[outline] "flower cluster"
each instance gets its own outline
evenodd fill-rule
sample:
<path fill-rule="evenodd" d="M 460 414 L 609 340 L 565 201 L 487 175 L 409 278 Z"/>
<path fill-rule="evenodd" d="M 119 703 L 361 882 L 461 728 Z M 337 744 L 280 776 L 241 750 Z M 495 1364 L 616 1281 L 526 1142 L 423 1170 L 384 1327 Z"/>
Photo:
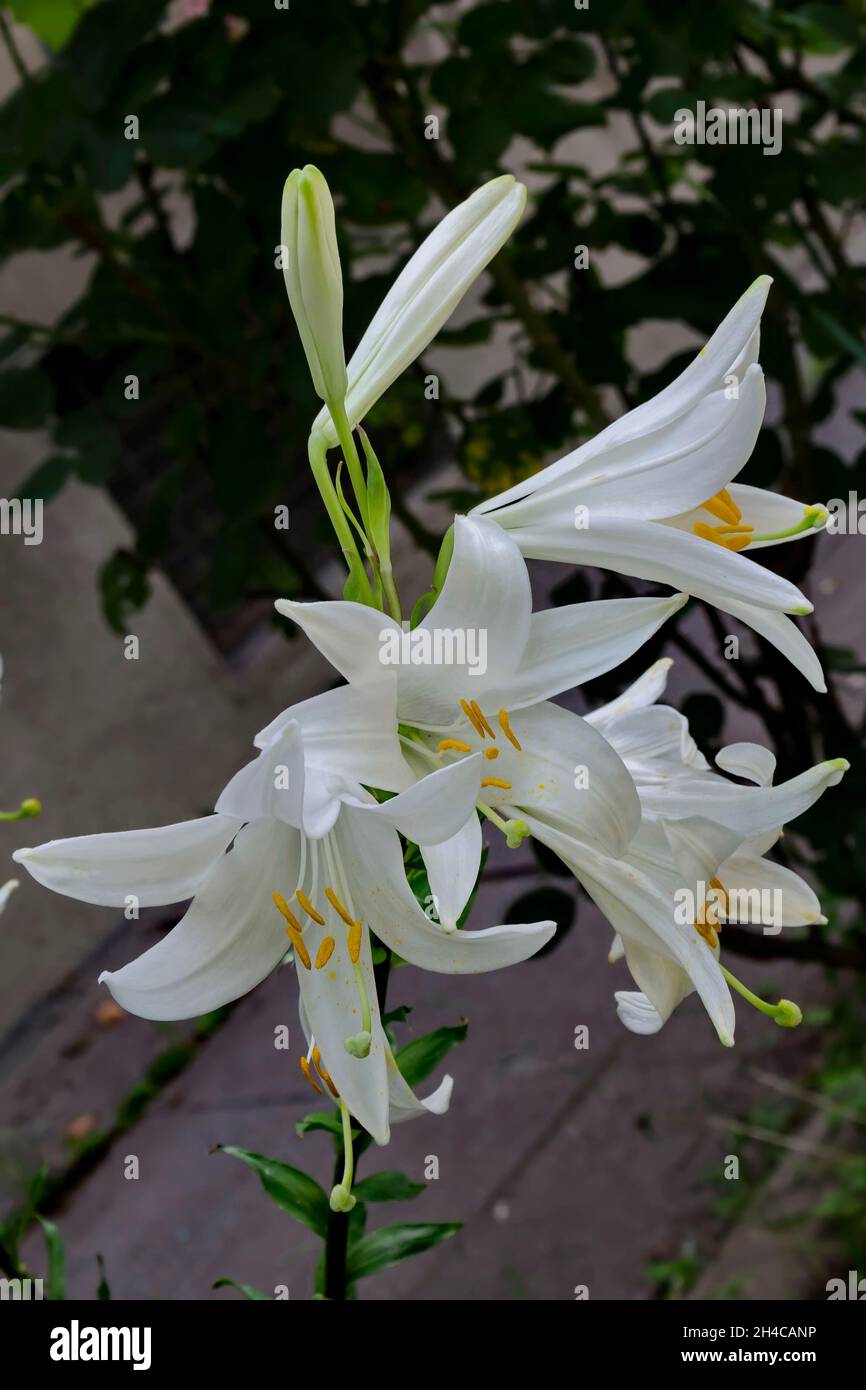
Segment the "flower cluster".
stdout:
<path fill-rule="evenodd" d="M 547 920 L 466 930 L 461 923 L 479 877 L 485 819 L 514 848 L 531 835 L 561 858 L 608 919 L 638 990 L 616 994 L 619 1017 L 636 1034 L 657 1031 L 685 996 L 696 990 L 723 1044 L 734 1042 L 733 990 L 785 1027 L 800 1021 L 796 1004 L 762 1002 L 720 963 L 726 922 L 758 919 L 765 890 L 778 897 L 782 927 L 821 921 L 820 906 L 806 882 L 766 856 L 782 829 L 843 775 L 845 762 L 830 760 L 776 787 L 769 750 L 745 743 L 727 747 L 710 769 L 677 711 L 659 704 L 669 662 L 659 662 L 614 702 L 582 718 L 553 700 L 630 658 L 693 594 L 746 623 L 781 650 L 818 690 L 824 687 L 818 660 L 791 616 L 812 611 L 803 594 L 745 553 L 811 533 L 826 520 L 826 511 L 735 482 L 754 447 L 766 405 L 758 335 L 770 280 L 755 281 L 678 380 L 571 453 L 453 521 L 430 588 L 406 623 L 391 564 L 388 483 L 361 422 L 396 377 L 421 353 L 516 226 L 526 191 L 509 175 L 491 181 L 443 219 L 400 273 L 347 364 L 342 337 L 343 289 L 333 203 L 323 175 L 309 166 L 288 178 L 281 207 L 286 286 L 315 388 L 323 403 L 310 431 L 309 460 L 349 571 L 342 600 L 276 604 L 333 665 L 345 683 L 286 709 L 255 738 L 256 755 L 221 791 L 212 815 L 175 825 L 47 842 L 14 855 L 36 880 L 55 891 L 98 905 L 192 903 L 176 928 L 137 959 L 101 977 L 122 1007 L 147 1019 L 185 1019 L 237 999 L 286 960 L 294 964 L 308 1049 L 299 1066 L 315 1091 L 329 1093 L 382 1145 L 393 1122 L 448 1107 L 451 1079 L 422 1102 L 402 1078 L 380 1016 L 374 962 L 385 952 L 424 969 L 447 973 L 484 972 L 524 962 L 550 940 L 557 924 Z M 668 595 L 596 601 L 533 612 L 527 557 L 590 565 L 668 586 Z M 438 650 L 434 637 L 469 631 L 484 633 L 484 660 L 383 660 L 383 650 L 408 651 L 407 632 L 430 636 L 411 651 Z M 420 850 L 434 907 L 423 909 L 406 879 L 406 845 Z M 331 1194 L 335 1211 L 352 1208 L 350 1172 Z M 327 455 L 338 446 L 352 489 L 348 499 Z"/>

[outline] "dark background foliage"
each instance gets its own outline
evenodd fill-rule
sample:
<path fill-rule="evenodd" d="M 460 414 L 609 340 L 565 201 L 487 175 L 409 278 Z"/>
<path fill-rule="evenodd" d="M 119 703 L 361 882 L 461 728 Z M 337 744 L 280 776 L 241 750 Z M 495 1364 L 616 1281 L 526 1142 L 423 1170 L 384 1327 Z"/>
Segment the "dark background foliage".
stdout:
<path fill-rule="evenodd" d="M 135 523 L 136 544 L 107 558 L 101 578 L 106 619 L 120 631 L 148 595 L 149 573 L 161 564 L 227 651 L 279 593 L 316 594 L 317 516 L 286 534 L 273 529 L 275 503 L 307 508 L 306 431 L 317 405 L 274 261 L 280 186 L 292 166 L 317 162 L 336 191 L 346 290 L 345 329 L 352 348 L 394 273 L 368 267 L 401 264 L 431 222 L 435 203 L 450 207 L 502 167 L 527 171 L 533 195 L 517 236 L 493 264 L 482 301 L 438 341 L 472 351 L 504 326 L 512 333 L 509 364 L 475 396 L 426 401 L 418 363 L 370 417 L 391 480 L 418 479 L 448 452 L 466 474 L 455 507 L 515 480 L 659 389 L 686 364 L 690 351 L 642 373 L 628 350 L 627 331 L 646 320 L 684 324 L 707 335 L 755 274 L 775 276 L 761 347 L 774 408 L 743 478 L 813 502 L 857 489 L 866 455 L 848 461 L 815 442 L 853 368 L 863 368 L 866 275 L 848 254 L 849 231 L 863 204 L 866 38 L 862 4 L 598 0 L 582 11 L 563 0 L 502 0 L 470 6 L 295 0 L 288 12 L 262 0 L 218 0 L 166 22 L 165 0 L 32 7 L 21 0 L 11 7 L 57 49 L 50 65 L 25 79 L 0 111 L 0 235 L 5 255 L 64 246 L 93 257 L 93 269 L 79 298 L 51 329 L 0 317 L 0 426 L 50 429 L 54 447 L 23 490 L 48 500 L 72 477 L 109 489 Z M 863 731 L 837 690 L 816 698 L 768 645 L 729 664 L 666 628 L 716 690 L 688 701 L 695 734 L 710 752 L 722 726 L 721 696 L 759 713 L 786 776 L 825 755 L 848 755 L 854 766 L 842 786 L 802 823 L 829 901 L 866 901 L 866 815 L 858 753 Z M 786 109 L 783 150 L 770 159 L 749 146 L 679 146 L 672 139 L 673 112 L 698 101 Z M 741 950 L 793 954 L 864 968 L 866 941 L 858 916 L 794 940 L 738 939 Z M 620 124 L 623 154 L 603 175 L 567 156 L 568 136 Z M 573 271 L 575 245 L 639 256 L 625 281 L 609 288 L 595 267 Z M 803 584 L 815 547 L 809 541 L 770 552 L 768 562 Z M 438 542 L 410 512 L 396 480 L 394 506 L 421 545 L 434 552 Z M 830 672 L 860 669 L 850 651 L 823 647 Z M 579 572 L 559 588 L 570 600 L 590 590 Z M 177 204 L 191 208 L 191 234 L 178 234 Z M 424 138 L 427 115 L 441 117 L 441 139 Z M 607 576 L 602 594 L 629 592 L 622 580 Z M 124 397 L 128 375 L 140 378 L 139 400 Z M 139 118 L 139 139 L 123 136 L 128 115 Z M 620 670 L 597 687 L 600 696 L 623 682 Z M 712 613 L 713 646 L 725 635 Z"/>

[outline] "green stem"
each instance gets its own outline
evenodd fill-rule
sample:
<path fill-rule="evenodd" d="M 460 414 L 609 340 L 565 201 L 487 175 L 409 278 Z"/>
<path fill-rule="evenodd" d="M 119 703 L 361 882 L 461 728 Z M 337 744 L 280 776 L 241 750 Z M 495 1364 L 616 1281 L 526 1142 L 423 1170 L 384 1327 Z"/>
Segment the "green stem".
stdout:
<path fill-rule="evenodd" d="M 330 520 L 335 532 L 351 577 L 355 579 L 369 606 L 375 606 L 372 590 L 350 526 L 341 505 L 327 466 L 326 446 L 320 436 L 311 435 L 308 444 L 308 454 L 312 472 Z"/>
<path fill-rule="evenodd" d="M 352 432 L 343 402 L 328 402 L 328 406 L 343 453 L 349 473 L 364 528 L 369 535 L 369 520 L 366 483 Z"/>
<path fill-rule="evenodd" d="M 397 621 L 402 623 L 402 609 L 390 561 L 386 564 L 381 564 L 379 572 L 390 614 Z"/>

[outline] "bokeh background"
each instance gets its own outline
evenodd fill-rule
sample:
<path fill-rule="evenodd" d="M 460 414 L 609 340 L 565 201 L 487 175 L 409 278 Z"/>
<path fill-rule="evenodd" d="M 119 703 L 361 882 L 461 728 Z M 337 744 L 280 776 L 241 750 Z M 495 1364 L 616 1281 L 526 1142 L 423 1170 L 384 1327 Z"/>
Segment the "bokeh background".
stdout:
<path fill-rule="evenodd" d="M 365 1298 L 565 1299 L 585 1284 L 593 1297 L 824 1297 L 825 1279 L 865 1265 L 866 1185 L 862 983 L 866 964 L 866 822 L 861 754 L 866 686 L 866 578 L 856 504 L 866 462 L 865 20 L 861 0 L 825 4 L 703 0 L 493 0 L 489 3 L 220 0 L 18 0 L 0 9 L 0 420 L 4 495 L 45 499 L 43 544 L 0 536 L 4 686 L 0 725 L 4 806 L 38 794 L 41 819 L 2 828 L 2 852 L 49 837 L 167 822 L 204 812 L 275 710 L 327 686 L 334 675 L 272 615 L 275 596 L 337 596 L 341 584 L 304 455 L 316 404 L 275 261 L 282 183 L 292 166 L 316 162 L 335 192 L 346 293 L 345 340 L 353 348 L 397 268 L 440 214 L 503 169 L 526 180 L 531 198 L 522 225 L 436 341 L 369 417 L 394 498 L 401 587 L 422 593 L 449 516 L 552 459 L 670 381 L 757 273 L 775 277 L 761 343 L 770 396 L 765 427 L 742 479 L 811 501 L 855 498 L 845 531 L 761 553 L 816 603 L 806 627 L 828 670 L 829 695 L 819 697 L 778 654 L 744 633 L 738 662 L 721 655 L 730 622 L 692 602 L 634 661 L 572 697 L 575 709 L 601 703 L 662 653 L 675 657 L 671 693 L 706 753 L 743 736 L 770 743 L 785 777 L 828 755 L 850 758 L 849 776 L 785 836 L 783 856 L 818 886 L 830 924 L 778 938 L 725 929 L 734 970 L 756 987 L 799 999 L 807 1021 L 792 1035 L 742 1008 L 735 1053 L 723 1051 L 693 1001 L 651 1040 L 626 1035 L 615 1018 L 607 925 L 552 864 L 494 845 L 473 923 L 555 915 L 563 925 L 553 951 L 517 971 L 468 981 L 396 971 L 390 998 L 414 1009 L 397 1031 L 403 1043 L 433 1027 L 469 1028 L 446 1062 L 457 1080 L 451 1116 L 406 1127 L 378 1163 L 420 1179 L 432 1154 L 441 1176 L 388 1218 L 467 1222 L 448 1244 L 364 1284 Z M 282 970 L 249 1000 L 199 1024 L 158 1027 L 118 1014 L 94 981 L 167 930 L 178 914 L 146 911 L 138 922 L 51 896 L 27 881 L 11 901 L 0 930 L 0 1214 L 36 1272 L 47 1264 L 32 1209 L 56 1221 L 65 1242 L 69 1296 L 96 1297 L 101 1254 L 114 1297 L 202 1299 L 221 1275 L 309 1297 L 315 1239 L 269 1206 L 251 1175 L 209 1147 L 236 1143 L 329 1176 L 327 1137 L 295 1132 L 309 1102 L 298 1072 L 273 1045 L 274 1026 L 286 1022 L 300 1046 L 291 973 Z M 697 102 L 783 110 L 783 148 L 675 144 L 674 113 Z M 538 604 L 649 591 L 600 572 L 533 566 Z M 742 1160 L 736 1182 L 722 1176 L 730 1154 Z M 290 506 L 289 531 L 273 526 L 279 505 Z M 574 1049 L 577 1026 L 589 1025 L 590 1048 Z M 140 1179 L 124 1178 L 126 1156 L 139 1157 Z M 128 634 L 139 637 L 139 659 L 123 656 Z"/>

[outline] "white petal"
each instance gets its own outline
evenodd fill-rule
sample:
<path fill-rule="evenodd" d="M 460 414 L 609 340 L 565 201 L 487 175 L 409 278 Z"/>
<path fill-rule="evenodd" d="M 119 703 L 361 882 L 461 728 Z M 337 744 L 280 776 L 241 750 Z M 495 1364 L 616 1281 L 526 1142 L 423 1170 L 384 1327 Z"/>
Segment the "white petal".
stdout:
<path fill-rule="evenodd" d="M 677 921 L 671 894 L 657 886 L 653 877 L 631 862 L 632 849 L 627 859 L 615 859 L 528 816 L 531 831 L 567 864 L 616 931 L 622 936 L 627 957 L 633 944 L 650 952 L 662 955 L 685 972 L 698 992 L 721 1041 L 726 1045 L 733 1045 L 735 1017 L 729 990 L 713 953 L 691 925 Z M 674 881 L 677 873 L 671 866 Z"/>
<path fill-rule="evenodd" d="M 519 667 L 529 637 L 532 602 L 528 571 L 518 548 L 500 527 L 482 518 L 456 517 L 454 552 L 440 597 L 418 628 L 443 642 L 446 634 L 461 634 L 468 654 L 468 629 L 476 634 L 475 665 L 438 664 L 404 665 L 399 668 L 398 711 L 402 720 L 422 728 L 449 726 L 460 713 L 459 699 L 480 698 L 484 689 L 505 684 Z"/>
<path fill-rule="evenodd" d="M 18 879 L 10 879 L 4 883 L 0 889 L 0 914 L 4 911 L 12 894 L 19 885 Z"/>
<path fill-rule="evenodd" d="M 362 930 L 358 964 L 364 981 L 371 1017 L 371 1045 L 368 1057 L 354 1057 L 345 1050 L 345 1040 L 356 1035 L 362 1028 L 363 1016 L 355 972 L 348 951 L 346 926 L 325 897 L 323 887 L 332 886 L 353 916 L 360 908 L 356 893 L 348 892 L 346 885 L 355 886 L 340 853 L 337 833 L 308 849 L 305 889 L 325 920 L 324 926 L 308 918 L 302 934 L 314 967 L 310 970 L 295 962 L 304 1014 L 335 1086 L 351 1112 L 381 1145 L 388 1142 L 388 1087 L 386 1059 L 389 1050 L 379 1014 L 368 929 Z M 330 935 L 336 943 L 332 956 L 320 970 L 314 966 L 318 952 L 325 937 Z"/>
<path fill-rule="evenodd" d="M 742 742 L 725 746 L 716 756 L 715 762 L 724 772 L 741 777 L 761 786 L 772 785 L 776 767 L 776 758 L 770 749 L 754 743 Z"/>
<path fill-rule="evenodd" d="M 212 868 L 183 918 L 164 938 L 138 958 L 116 972 L 104 972 L 100 977 L 122 1008 L 140 1017 L 156 1020 L 179 1020 L 198 1016 L 241 997 L 268 975 L 285 955 L 288 945 L 282 921 L 270 897 L 275 889 L 290 899 L 297 885 L 300 835 L 278 821 L 263 821 L 240 829 L 231 852 L 224 854 Z"/>
<path fill-rule="evenodd" d="M 587 721 L 606 734 L 609 728 L 623 715 L 652 704 L 663 694 L 666 687 L 669 670 L 673 663 L 672 658 L 662 658 L 657 661 L 620 695 L 609 702 L 583 716 Z"/>
<path fill-rule="evenodd" d="M 614 964 L 625 957 L 624 944 L 619 933 L 614 933 L 611 945 L 608 954 L 608 964 Z"/>
<path fill-rule="evenodd" d="M 299 727 L 306 765 L 335 776 L 368 784 L 384 790 L 397 791 L 411 785 L 413 779 L 404 762 L 397 732 L 396 698 L 397 694 L 396 675 L 380 669 L 374 678 L 364 678 L 289 707 L 256 736 L 255 743 L 260 749 L 270 745 L 292 721 Z"/>
<path fill-rule="evenodd" d="M 645 994 L 636 992 L 618 991 L 615 995 L 618 1017 L 628 1030 L 639 1035 L 652 1035 L 660 1030 L 664 1021 Z"/>
<path fill-rule="evenodd" d="M 304 753 L 297 721 L 289 720 L 261 753 L 234 776 L 222 792 L 216 804 L 216 811 L 246 822 L 270 818 L 280 819 L 291 825 L 300 826 L 304 799 Z"/>
<path fill-rule="evenodd" d="M 427 346 L 457 306 L 466 291 L 505 242 L 522 215 L 527 190 L 508 174 L 486 183 L 452 211 L 432 231 L 405 266 L 379 308 L 348 365 L 349 387 L 345 406 L 351 424 L 361 420 L 384 391 Z M 324 408 L 314 422 L 313 429 L 324 433 L 330 447 L 337 442 L 329 412 Z"/>
<path fill-rule="evenodd" d="M 508 528 L 531 526 L 554 504 L 573 514 L 575 505 L 584 504 L 591 513 L 647 520 L 678 517 L 716 494 L 741 471 L 754 449 L 764 414 L 766 399 L 762 369 L 756 365 L 749 368 L 734 399 L 724 389 L 707 395 L 691 410 L 657 433 L 605 450 L 559 481 L 508 507 Z"/>
<path fill-rule="evenodd" d="M 336 600 L 303 603 L 279 598 L 275 603 L 276 610 L 298 625 L 320 652 L 343 677 L 351 682 L 375 679 L 383 674 L 382 652 L 387 633 L 400 633 L 400 625 L 387 615 L 365 605 L 348 601 Z M 311 701 L 292 707 L 291 714 L 303 723 L 302 712 Z M 257 736 L 257 746 L 260 739 L 266 739 L 273 723 Z M 291 711 L 285 711 L 278 719 L 285 719 Z"/>
<path fill-rule="evenodd" d="M 240 822 L 227 816 L 213 815 L 194 820 L 154 828 L 53 840 L 36 847 L 16 850 L 12 858 L 23 865 L 37 882 L 67 896 L 97 905 L 123 907 L 131 894 L 136 897 L 140 908 L 184 901 L 195 894 L 215 860 L 221 856 L 237 832 Z"/>
<path fill-rule="evenodd" d="M 756 333 L 771 282 L 768 276 L 757 279 L 734 306 L 707 344 L 677 379 L 649 401 L 635 408 L 572 453 L 497 496 L 480 504 L 476 511 L 486 513 L 514 503 L 568 477 L 584 476 L 601 463 L 601 458 L 637 441 L 648 442 L 656 432 L 664 431 L 697 406 L 711 392 L 718 390 L 732 371 L 747 371 L 757 344 Z"/>
<path fill-rule="evenodd" d="M 708 764 L 692 738 L 686 717 L 668 706 L 651 705 L 624 713 L 604 726 L 604 735 L 623 761 L 638 787 L 668 782 L 684 775 L 692 775 L 707 769 Z"/>
<path fill-rule="evenodd" d="M 612 669 L 629 658 L 687 601 L 687 594 L 677 594 L 664 598 L 636 598 L 593 601 L 540 611 L 532 614 L 527 645 L 518 670 L 502 685 L 488 690 L 489 681 L 480 682 L 484 702 L 495 707 L 502 706 L 512 711 L 574 688 Z"/>
<path fill-rule="evenodd" d="M 575 713 L 547 702 L 517 712 L 511 726 L 521 746 L 520 752 L 500 738 L 500 756 L 490 767 L 491 775 L 510 784 L 510 789 L 482 788 L 482 795 L 494 807 L 511 806 L 534 815 L 614 854 L 622 854 L 640 825 L 640 806 L 634 784 L 621 760 L 603 737 Z"/>
<path fill-rule="evenodd" d="M 388 1048 L 386 1055 L 391 1125 L 428 1114 L 442 1115 L 448 1111 L 453 1087 L 453 1080 L 450 1075 L 446 1075 L 435 1090 L 425 1099 L 418 1098 L 407 1084 L 399 1070 L 390 1048 Z"/>
<path fill-rule="evenodd" d="M 438 973 L 481 973 L 528 959 L 552 937 L 556 925 L 552 920 L 529 924 L 499 926 L 480 931 L 446 931 L 425 916 L 406 882 L 399 839 L 392 828 L 360 812 L 347 809 L 340 818 L 336 832 L 355 898 L 357 910 L 384 944 L 410 963 Z"/>
<path fill-rule="evenodd" d="M 650 950 L 633 941 L 625 943 L 626 963 L 643 996 L 649 1001 L 658 1020 L 658 1029 L 664 1024 L 681 1002 L 693 992 L 693 985 L 687 973 L 682 967 L 656 951 Z M 622 1012 L 618 1009 L 619 1018 L 625 1022 Z M 648 1015 L 643 1014 L 645 1024 L 649 1023 Z M 658 1030 L 645 1027 L 646 1032 Z"/>
<path fill-rule="evenodd" d="M 475 810 L 475 802 L 479 795 L 483 759 L 480 753 L 430 773 L 396 796 L 380 804 L 362 804 L 352 798 L 346 798 L 346 804 L 360 805 L 361 810 L 386 822 L 416 845 L 440 845 L 458 833 Z"/>
<path fill-rule="evenodd" d="M 751 854 L 741 852 L 733 855 L 719 867 L 718 877 L 728 892 L 730 911 L 719 913 L 723 921 L 759 924 L 775 928 L 822 924 L 826 922 L 819 900 L 810 886 L 796 873 L 784 866 Z"/>
<path fill-rule="evenodd" d="M 797 818 L 818 800 L 828 788 L 837 784 L 850 766 L 844 759 L 835 759 L 817 765 L 796 777 L 774 787 L 744 787 L 718 779 L 683 779 L 667 786 L 649 789 L 641 795 L 643 804 L 652 814 L 673 819 L 701 815 L 737 831 L 744 838 L 772 830 Z"/>
<path fill-rule="evenodd" d="M 807 614 L 813 607 L 793 584 L 745 557 L 693 534 L 659 522 L 630 520 L 591 511 L 587 528 L 575 529 L 573 515 L 566 509 L 555 507 L 544 519 L 524 528 L 509 528 L 509 532 L 525 556 L 610 569 L 621 574 L 665 584 L 732 612 L 736 603 Z"/>
<path fill-rule="evenodd" d="M 744 523 L 752 525 L 756 535 L 771 534 L 795 528 L 803 521 L 805 512 L 811 509 L 806 505 L 782 494 L 742 484 L 732 483 L 727 490 L 742 512 Z M 820 531 L 826 523 L 827 513 L 822 504 L 811 504 L 812 507 L 820 507 L 824 516 L 810 529 L 779 540 L 757 540 L 749 544 L 749 550 L 783 543 L 813 534 L 816 530 Z"/>
<path fill-rule="evenodd" d="M 726 598 L 718 602 L 718 607 L 751 628 L 777 648 L 820 694 L 826 692 L 826 685 L 819 659 L 809 643 L 792 619 L 779 612 L 774 612 L 752 603 L 738 602 Z"/>
<path fill-rule="evenodd" d="M 446 930 L 454 930 L 475 886 L 480 868 L 482 849 L 482 836 L 479 818 L 474 812 L 457 833 L 439 845 L 422 846 L 421 851 L 436 912 L 440 922 Z"/>

